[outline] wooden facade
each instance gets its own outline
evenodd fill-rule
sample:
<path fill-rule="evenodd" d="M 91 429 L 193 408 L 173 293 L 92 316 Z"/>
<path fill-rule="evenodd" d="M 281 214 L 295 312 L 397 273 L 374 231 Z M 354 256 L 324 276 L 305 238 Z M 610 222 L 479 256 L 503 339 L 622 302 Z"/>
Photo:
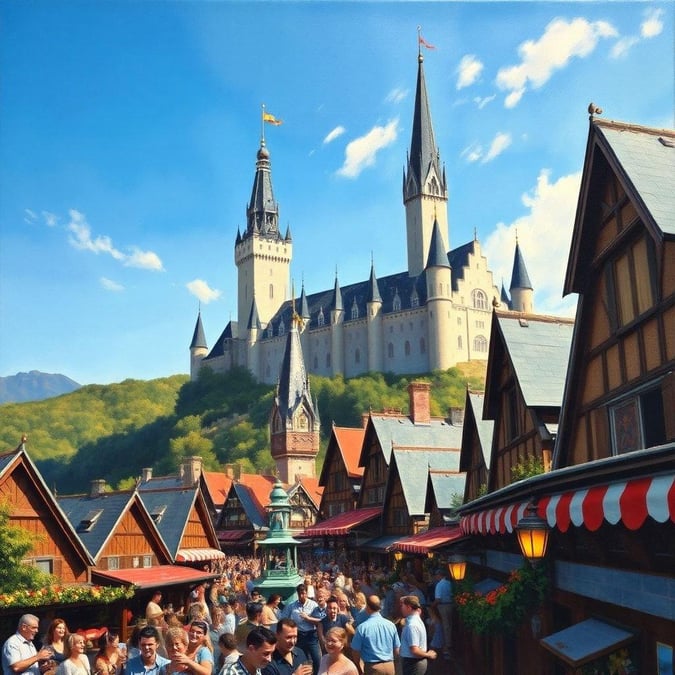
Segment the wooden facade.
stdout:
<path fill-rule="evenodd" d="M 92 562 L 77 536 L 63 516 L 51 493 L 47 488 L 38 471 L 28 456 L 22 443 L 17 450 L 0 457 L 0 501 L 8 505 L 10 516 L 9 522 L 34 536 L 33 546 L 25 561 L 49 573 L 53 574 L 65 583 L 85 582 L 89 580 L 89 568 Z"/>

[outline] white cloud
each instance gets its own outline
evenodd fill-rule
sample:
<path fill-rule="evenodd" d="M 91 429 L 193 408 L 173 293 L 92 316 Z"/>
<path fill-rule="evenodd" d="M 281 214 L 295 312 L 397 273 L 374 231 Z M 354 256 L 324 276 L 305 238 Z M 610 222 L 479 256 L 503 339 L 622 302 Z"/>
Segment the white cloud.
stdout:
<path fill-rule="evenodd" d="M 614 59 L 625 57 L 633 46 L 639 42 L 639 38 L 635 36 L 621 37 L 612 47 L 610 53 L 610 57 Z"/>
<path fill-rule="evenodd" d="M 505 102 L 506 107 L 514 107 L 529 88 L 540 88 L 553 76 L 554 72 L 567 66 L 573 57 L 585 58 L 595 50 L 599 40 L 617 36 L 617 31 L 612 25 L 604 21 L 590 22 L 583 18 L 576 18 L 570 21 L 564 19 L 556 18 L 548 24 L 542 36 L 537 40 L 528 40 L 520 44 L 518 50 L 521 60 L 519 64 L 502 68 L 498 72 L 496 82 L 501 90 L 508 92 Z"/>
<path fill-rule="evenodd" d="M 388 122 L 386 126 L 375 126 L 365 135 L 350 142 L 345 149 L 345 160 L 343 166 L 337 171 L 338 175 L 350 178 L 355 178 L 367 167 L 374 165 L 376 157 L 378 151 L 393 143 L 397 139 L 399 119 L 397 118 Z"/>
<path fill-rule="evenodd" d="M 48 227 L 55 227 L 58 223 L 59 219 L 57 215 L 53 213 L 46 211 L 42 211 L 42 216 L 45 222 Z"/>
<path fill-rule="evenodd" d="M 116 282 L 105 277 L 101 277 L 100 280 L 101 286 L 105 289 L 109 291 L 116 292 L 120 292 L 124 290 L 124 286 Z"/>
<path fill-rule="evenodd" d="M 70 234 L 69 241 L 74 248 L 92 252 L 96 254 L 107 254 L 125 266 L 158 271 L 164 270 L 161 260 L 157 254 L 151 251 L 143 251 L 137 247 L 133 246 L 129 248 L 130 253 L 125 253 L 116 248 L 109 236 L 101 235 L 92 238 L 91 228 L 84 214 L 72 208 L 69 212 L 70 220 L 66 228 Z"/>
<path fill-rule="evenodd" d="M 475 83 L 482 73 L 484 66 L 482 62 L 477 59 L 474 55 L 465 55 L 462 58 L 456 71 L 458 75 L 456 86 L 457 90 L 467 87 Z"/>
<path fill-rule="evenodd" d="M 323 140 L 323 144 L 327 144 L 338 138 L 340 136 L 344 134 L 346 130 L 343 126 L 339 125 L 329 132 Z"/>
<path fill-rule="evenodd" d="M 478 109 L 482 109 L 496 98 L 496 94 L 485 97 L 474 97 L 473 101 L 476 105 Z"/>
<path fill-rule="evenodd" d="M 581 177 L 579 172 L 562 177 L 551 183 L 549 170 L 541 170 L 533 190 L 523 195 L 522 201 L 528 212 L 509 224 L 499 223 L 484 244 L 483 251 L 490 263 L 495 282 L 499 287 L 502 279 L 507 290 L 510 283 L 515 245 L 517 237 L 530 279 L 534 288 L 535 302 L 534 309 L 538 313 L 573 316 L 577 296 L 562 297 L 562 293 L 575 215 Z"/>
<path fill-rule="evenodd" d="M 191 294 L 198 298 L 202 303 L 207 304 L 218 299 L 221 295 L 221 291 L 209 287 L 208 283 L 200 279 L 196 279 L 186 284 L 186 286 Z"/>
<path fill-rule="evenodd" d="M 397 104 L 404 100 L 408 95 L 410 89 L 402 88 L 394 88 L 389 92 L 385 98 L 385 102 L 389 103 L 393 103 Z"/>
<path fill-rule="evenodd" d="M 663 29 L 663 23 L 661 19 L 663 13 L 663 9 L 650 9 L 645 12 L 646 17 L 641 25 L 640 30 L 641 37 L 645 39 L 653 38 L 661 33 Z"/>
<path fill-rule="evenodd" d="M 491 143 L 490 147 L 484 158 L 482 159 L 482 163 L 486 163 L 494 159 L 510 146 L 512 142 L 512 138 L 510 134 L 501 132 L 498 132 Z"/>
<path fill-rule="evenodd" d="M 465 157 L 469 163 L 473 163 L 481 159 L 483 152 L 482 146 L 476 144 L 472 144 L 463 150 L 460 156 Z"/>
<path fill-rule="evenodd" d="M 26 208 L 24 210 L 24 222 L 31 224 L 36 222 L 38 218 L 36 213 L 30 209 Z"/>

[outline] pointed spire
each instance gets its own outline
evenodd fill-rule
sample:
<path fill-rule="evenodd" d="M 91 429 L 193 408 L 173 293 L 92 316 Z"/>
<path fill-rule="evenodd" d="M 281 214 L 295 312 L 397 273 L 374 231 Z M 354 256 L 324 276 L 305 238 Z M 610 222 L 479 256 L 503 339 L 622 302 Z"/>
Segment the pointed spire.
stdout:
<path fill-rule="evenodd" d="M 530 281 L 517 237 L 516 238 L 516 243 L 511 281 L 509 290 L 513 292 L 513 289 L 534 289 Z"/>
<path fill-rule="evenodd" d="M 379 290 L 379 286 L 377 280 L 374 269 L 374 263 L 371 255 L 371 265 L 369 282 L 368 289 L 367 302 L 382 302 L 382 298 Z"/>
<path fill-rule="evenodd" d="M 258 330 L 261 328 L 255 295 L 254 295 L 251 306 L 249 317 L 247 324 L 247 329 L 250 330 L 254 329 Z"/>
<path fill-rule="evenodd" d="M 242 239 L 240 231 L 240 229 L 238 226 L 237 230 L 237 234 L 236 238 L 235 245 L 238 245 L 241 241 Z"/>
<path fill-rule="evenodd" d="M 303 395 L 308 394 L 308 383 L 297 325 L 293 321 L 287 335 L 286 344 L 277 389 L 277 402 L 281 416 L 289 418 L 303 399 Z M 310 406 L 312 397 L 307 396 Z"/>
<path fill-rule="evenodd" d="M 418 70 L 416 94 L 414 108 L 413 123 L 407 172 L 405 185 L 410 185 L 409 190 L 404 189 L 404 196 L 405 200 L 423 192 L 425 180 L 432 165 L 435 169 L 437 176 L 444 182 L 440 187 L 443 196 L 447 194 L 447 184 L 445 180 L 445 169 L 440 167 L 440 157 L 435 140 L 426 87 L 423 65 L 423 57 L 420 52 L 418 56 Z"/>
<path fill-rule="evenodd" d="M 336 269 L 333 300 L 333 310 L 344 310 L 342 295 L 339 283 Z"/>
<path fill-rule="evenodd" d="M 305 292 L 304 281 L 303 281 L 301 290 L 300 305 L 300 315 L 303 320 L 307 321 L 310 317 L 310 313 L 309 311 L 307 297 Z"/>
<path fill-rule="evenodd" d="M 509 308 L 511 307 L 511 302 L 508 295 L 504 285 L 503 278 L 502 280 L 500 298 L 501 303 L 505 304 L 506 307 Z"/>
<path fill-rule="evenodd" d="M 201 319 L 201 311 L 199 311 L 192 339 L 190 346 L 190 349 L 201 348 L 207 348 L 206 340 Z"/>
<path fill-rule="evenodd" d="M 432 234 L 427 261 L 426 268 L 433 267 L 441 267 L 450 268 L 447 252 L 445 251 L 438 221 L 434 219 Z"/>
<path fill-rule="evenodd" d="M 288 242 L 292 241 L 290 225 L 291 224 L 287 224 L 287 227 L 285 235 L 284 240 Z"/>
<path fill-rule="evenodd" d="M 271 176 L 270 151 L 266 148 L 264 139 L 261 139 L 261 144 L 257 153 L 256 170 L 250 201 L 247 207 L 247 225 L 244 238 L 256 232 L 279 240 L 278 217 L 279 211 L 278 206 L 274 199 Z"/>

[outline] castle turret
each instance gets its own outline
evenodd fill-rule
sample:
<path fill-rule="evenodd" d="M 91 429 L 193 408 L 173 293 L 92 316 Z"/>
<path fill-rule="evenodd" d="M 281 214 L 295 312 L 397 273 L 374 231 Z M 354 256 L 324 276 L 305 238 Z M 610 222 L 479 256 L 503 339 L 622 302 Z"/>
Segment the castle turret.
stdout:
<path fill-rule="evenodd" d="M 444 250 L 444 244 L 438 223 L 435 219 L 432 234 L 425 271 L 427 290 L 429 349 L 429 370 L 447 369 L 453 365 L 451 336 L 452 330 L 450 314 L 452 309 L 451 270 L 447 255 Z"/>
<path fill-rule="evenodd" d="M 279 230 L 279 209 L 274 197 L 272 186 L 270 155 L 263 138 L 257 155 L 255 176 L 250 201 L 247 207 L 247 226 L 243 234 L 238 232 L 235 244 L 235 260 L 238 270 L 238 324 L 240 328 L 246 325 L 252 302 L 255 296 L 260 323 L 265 327 L 288 296 L 290 263 L 292 258 L 292 244 L 289 227 L 284 237 Z"/>
<path fill-rule="evenodd" d="M 190 377 L 191 381 L 197 380 L 203 358 L 207 355 L 208 349 L 201 319 L 201 312 L 199 311 L 190 347 Z"/>
<path fill-rule="evenodd" d="M 248 367 L 251 373 L 258 379 L 260 379 L 260 375 L 259 354 L 260 346 L 258 341 L 261 329 L 255 296 L 252 301 L 251 308 L 247 325 L 248 347 Z"/>
<path fill-rule="evenodd" d="M 406 210 L 407 247 L 408 257 L 408 272 L 410 276 L 417 276 L 423 271 L 431 240 L 433 223 L 437 219 L 444 252 L 449 250 L 448 218 L 447 211 L 448 194 L 445 170 L 441 165 L 440 156 L 435 140 L 426 88 L 423 65 L 423 59 L 421 51 L 418 55 L 418 72 L 411 141 L 406 171 L 404 175 L 403 200 Z"/>
<path fill-rule="evenodd" d="M 320 422 L 312 401 L 309 380 L 306 373 L 303 356 L 297 325 L 299 319 L 296 314 L 293 319 L 289 330 L 276 393 L 270 416 L 271 453 L 274 460 L 280 480 L 285 483 L 293 483 L 298 476 L 316 477 L 315 460 L 319 450 L 319 438 Z"/>
<path fill-rule="evenodd" d="M 513 268 L 511 282 L 509 290 L 511 295 L 511 301 L 510 308 L 515 311 L 530 313 L 534 312 L 533 290 L 517 238 L 516 243 Z"/>
<path fill-rule="evenodd" d="M 371 261 L 371 266 L 367 300 L 366 304 L 367 312 L 368 361 L 368 371 L 381 372 L 383 369 L 383 330 L 382 301 L 377 280 L 374 269 L 374 263 Z"/>
<path fill-rule="evenodd" d="M 333 297 L 333 305 L 331 311 L 331 350 L 330 355 L 331 361 L 330 365 L 332 375 L 344 374 L 344 308 L 342 295 L 338 279 L 336 274 Z"/>

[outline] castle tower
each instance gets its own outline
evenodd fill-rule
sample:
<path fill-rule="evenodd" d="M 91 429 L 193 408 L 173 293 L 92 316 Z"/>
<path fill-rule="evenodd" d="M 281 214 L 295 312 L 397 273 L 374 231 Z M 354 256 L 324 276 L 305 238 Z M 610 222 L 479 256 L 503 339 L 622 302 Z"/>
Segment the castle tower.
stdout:
<path fill-rule="evenodd" d="M 333 308 L 331 312 L 331 371 L 332 375 L 344 374 L 344 310 L 342 294 L 336 272 L 333 296 Z"/>
<path fill-rule="evenodd" d="M 311 398 L 309 380 L 306 373 L 297 325 L 299 318 L 296 314 L 293 319 L 289 330 L 276 393 L 270 416 L 271 454 L 276 463 L 278 476 L 283 483 L 294 483 L 299 475 L 312 477 L 316 475 L 315 460 L 319 450 L 319 438 L 320 422 Z"/>
<path fill-rule="evenodd" d="M 377 280 L 374 269 L 374 263 L 371 262 L 371 267 L 366 304 L 367 310 L 368 363 L 368 371 L 381 372 L 383 369 L 383 332 L 382 301 Z"/>
<path fill-rule="evenodd" d="M 190 347 L 190 377 L 191 381 L 195 381 L 198 377 L 203 357 L 208 353 L 208 349 L 201 319 L 201 312 L 199 311 Z"/>
<path fill-rule="evenodd" d="M 509 290 L 511 295 L 511 309 L 515 311 L 530 313 L 534 312 L 533 290 L 517 238 L 516 243 L 513 268 L 511 282 Z"/>
<path fill-rule="evenodd" d="M 263 138 L 257 154 L 256 170 L 250 202 L 247 207 L 247 227 L 243 234 L 238 233 L 235 245 L 235 260 L 238 270 L 238 323 L 240 335 L 247 323 L 252 301 L 255 296 L 260 323 L 264 328 L 280 306 L 288 296 L 290 263 L 292 258 L 292 245 L 289 228 L 285 237 L 280 234 L 278 221 L 279 213 L 278 206 L 274 199 L 271 176 L 270 154 Z"/>
<path fill-rule="evenodd" d="M 427 299 L 429 335 L 429 370 L 447 369 L 455 363 L 452 357 L 452 342 L 450 338 L 452 334 L 451 315 L 452 304 L 451 277 L 451 270 L 438 222 L 434 219 L 434 223 L 426 267 Z"/>
<path fill-rule="evenodd" d="M 423 270 L 430 245 L 434 220 L 438 221 L 444 251 L 449 251 L 449 240 L 447 206 L 448 196 L 445 169 L 441 167 L 440 156 L 435 141 L 426 88 L 423 65 L 423 57 L 420 50 L 418 57 L 418 72 L 411 142 L 407 165 L 403 179 L 403 200 L 406 210 L 407 249 L 408 257 L 408 272 L 410 276 L 418 276 Z"/>

